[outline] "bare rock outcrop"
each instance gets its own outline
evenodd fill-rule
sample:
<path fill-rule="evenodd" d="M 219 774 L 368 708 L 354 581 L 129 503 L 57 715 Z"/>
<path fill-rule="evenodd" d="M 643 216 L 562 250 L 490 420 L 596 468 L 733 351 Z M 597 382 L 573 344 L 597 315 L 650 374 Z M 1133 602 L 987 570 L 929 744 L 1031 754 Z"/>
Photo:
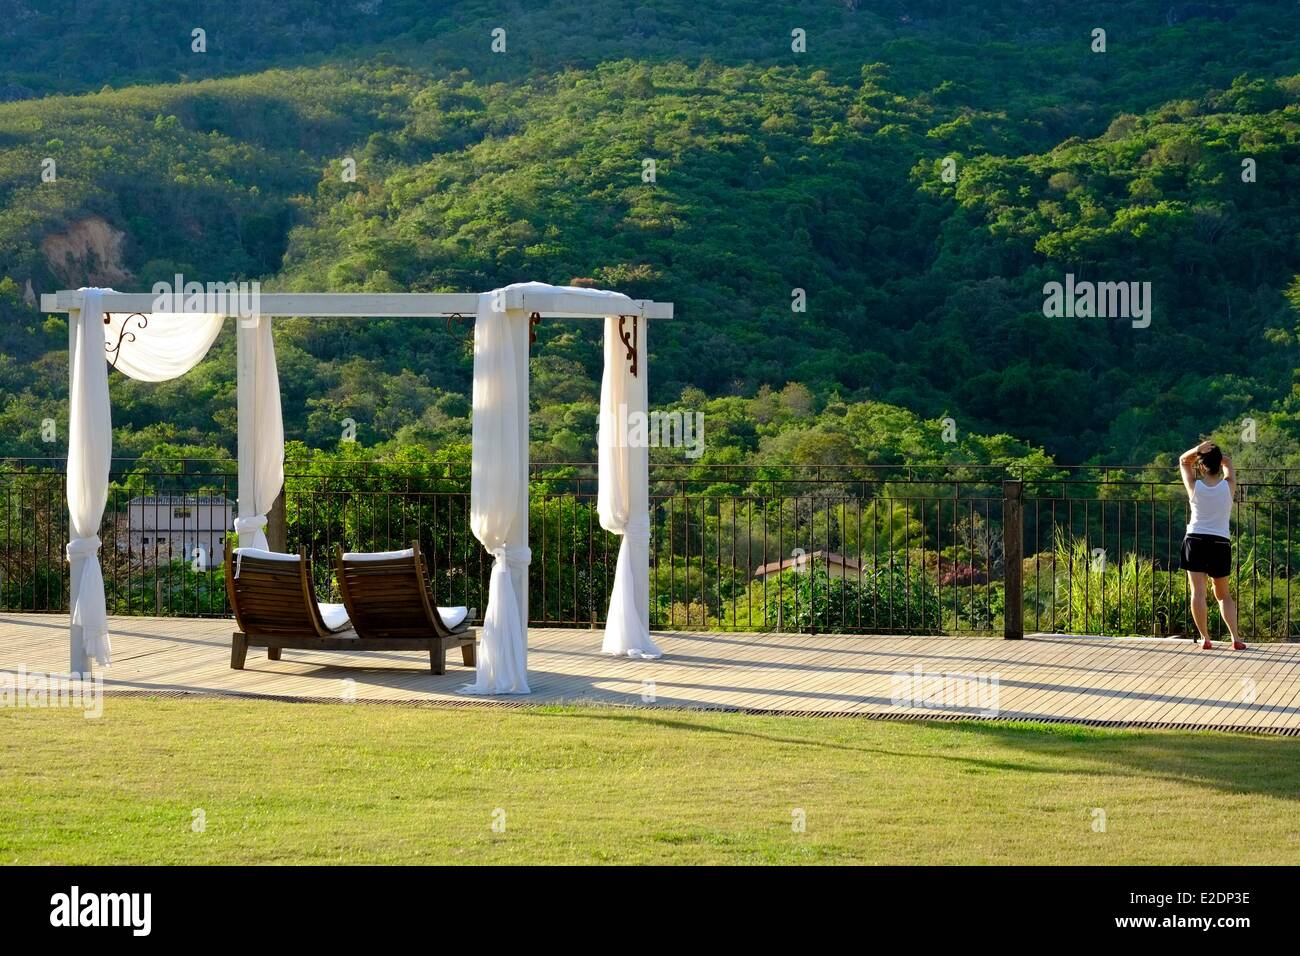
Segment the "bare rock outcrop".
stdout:
<path fill-rule="evenodd" d="M 102 218 L 92 215 L 75 222 L 65 232 L 46 235 L 41 242 L 41 249 L 52 272 L 69 287 L 92 286 L 110 286 L 130 280 L 132 276 L 122 263 L 122 247 L 127 234 L 114 228 Z"/>

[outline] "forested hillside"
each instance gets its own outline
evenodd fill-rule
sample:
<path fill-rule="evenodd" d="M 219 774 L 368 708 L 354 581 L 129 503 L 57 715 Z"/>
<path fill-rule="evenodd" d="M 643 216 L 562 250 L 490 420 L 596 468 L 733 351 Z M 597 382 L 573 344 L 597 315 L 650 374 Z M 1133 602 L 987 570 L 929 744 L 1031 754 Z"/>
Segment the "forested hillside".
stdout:
<path fill-rule="evenodd" d="M 198 281 L 259 278 L 265 289 L 478 290 L 528 278 L 561 283 L 579 275 L 635 295 L 675 301 L 679 318 L 651 330 L 651 401 L 705 412 L 706 461 L 1033 461 L 1154 461 L 1213 429 L 1229 441 L 1248 415 L 1259 434 L 1238 462 L 1300 463 L 1294 375 L 1300 292 L 1300 7 L 1290 3 L 817 2 L 756 9 L 750 4 L 559 2 L 532 5 L 371 1 L 331 7 L 243 0 L 215 20 L 184 3 L 9 3 L 0 16 L 0 240 L 0 454 L 62 453 L 41 440 L 41 419 L 64 415 L 66 327 L 24 303 L 24 294 L 93 283 L 140 290 L 179 271 Z M 468 440 L 468 330 L 433 319 L 416 323 L 283 321 L 276 326 L 289 437 L 333 448 L 345 417 L 357 420 L 363 446 L 413 442 L 443 449 Z M 158 386 L 113 379 L 117 452 L 141 454 L 160 444 L 228 453 L 233 443 L 233 342 L 228 334 L 190 377 Z M 600 356 L 592 325 L 544 323 L 533 362 L 535 455 L 570 460 L 591 455 Z M 1082 281 L 1151 283 L 1151 320 L 1045 317 L 1042 286 L 1069 274 Z M 191 53 L 193 27 L 204 28 L 208 53 Z M 506 52 L 491 53 L 493 28 L 506 29 Z M 954 419 L 958 442 L 940 439 L 942 418 Z M 794 29 L 806 31 L 806 53 L 790 50 Z M 807 311 L 791 311 L 793 289 L 806 291 Z M 1096 28 L 1106 30 L 1106 52 L 1093 52 Z M 655 182 L 642 180 L 643 160 L 655 160 Z M 44 160 L 53 158 L 58 178 L 42 181 Z"/>

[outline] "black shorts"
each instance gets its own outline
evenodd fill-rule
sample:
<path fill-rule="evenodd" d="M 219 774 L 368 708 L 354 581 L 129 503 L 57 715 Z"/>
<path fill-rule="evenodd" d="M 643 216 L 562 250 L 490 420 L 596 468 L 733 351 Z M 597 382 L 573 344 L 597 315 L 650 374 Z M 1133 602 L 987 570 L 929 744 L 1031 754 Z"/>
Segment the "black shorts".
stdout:
<path fill-rule="evenodd" d="M 1184 570 L 1198 572 L 1203 572 L 1214 578 L 1228 577 L 1232 566 L 1232 546 L 1230 540 L 1216 535 L 1198 534 L 1187 534 L 1183 541 L 1181 551 L 1181 563 Z"/>

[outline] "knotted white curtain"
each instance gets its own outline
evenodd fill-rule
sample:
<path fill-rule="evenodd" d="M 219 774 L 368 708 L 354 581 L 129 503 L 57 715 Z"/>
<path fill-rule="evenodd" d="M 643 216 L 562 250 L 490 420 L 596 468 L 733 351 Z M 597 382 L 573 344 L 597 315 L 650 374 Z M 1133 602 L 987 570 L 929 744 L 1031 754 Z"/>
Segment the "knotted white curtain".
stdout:
<path fill-rule="evenodd" d="M 527 694 L 527 577 L 531 554 L 528 544 L 528 321 L 522 310 L 506 310 L 504 289 L 479 295 L 475 326 L 472 416 L 472 453 L 470 527 L 475 536 L 494 557 L 488 599 L 477 653 L 476 680 L 460 689 L 469 694 Z"/>
<path fill-rule="evenodd" d="M 284 437 L 280 389 L 272 333 L 272 319 L 265 316 L 239 317 L 242 350 L 239 361 L 251 368 L 252 406 L 251 445 L 240 450 L 240 485 L 235 529 L 241 545 L 267 550 L 269 546 L 265 532 L 268 522 L 267 516 L 284 483 Z"/>
<path fill-rule="evenodd" d="M 178 313 L 154 313 L 144 318 L 123 313 L 104 315 L 102 297 L 110 289 L 83 289 L 82 311 L 70 315 L 69 451 L 67 461 L 67 495 L 72 535 L 66 551 L 70 566 L 70 626 L 73 645 L 72 670 L 85 670 L 85 660 L 92 657 L 104 667 L 111 663 L 111 642 L 108 634 L 103 579 L 98 554 L 102 542 L 98 536 L 107 496 L 112 446 L 112 431 L 107 372 L 106 333 L 117 346 L 116 367 L 134 379 L 155 382 L 174 378 L 190 370 L 204 357 L 221 328 L 221 315 Z"/>
<path fill-rule="evenodd" d="M 601 525 L 609 531 L 622 536 L 602 647 L 604 653 L 647 658 L 659 658 L 662 653 L 649 634 L 649 579 L 648 450 L 645 418 L 647 411 L 646 353 L 644 339 L 646 322 L 625 322 L 622 331 L 636 344 L 638 375 L 632 376 L 626 348 L 621 339 L 619 317 L 611 316 L 605 318 L 604 357 L 598 439 L 598 512 Z M 640 419 L 640 428 L 630 427 Z M 630 440 L 634 431 L 638 440 Z"/>
<path fill-rule="evenodd" d="M 71 668 L 78 673 L 89 669 L 85 661 L 92 657 L 105 667 L 111 663 L 111 643 L 108 635 L 103 577 L 98 555 L 102 540 L 98 536 L 107 496 L 112 445 L 102 300 L 102 289 L 84 289 L 83 310 L 70 316 L 69 365 L 69 447 L 67 459 L 67 496 L 72 534 L 66 550 L 70 568 L 70 624 L 73 647 Z"/>
<path fill-rule="evenodd" d="M 479 296 L 475 328 L 470 526 L 474 534 L 494 558 L 480 642 L 475 683 L 462 688 L 462 692 L 476 694 L 528 694 L 527 673 L 528 567 L 532 556 L 528 546 L 528 383 L 529 329 L 526 311 L 506 305 L 528 295 L 531 308 L 581 314 L 633 313 L 637 307 L 627 296 L 609 291 L 522 282 Z M 649 585 L 648 450 L 643 442 L 632 446 L 622 425 L 630 412 L 646 413 L 646 364 L 644 322 L 637 323 L 638 376 L 631 375 L 617 317 L 606 318 L 599 473 L 599 509 L 602 526 L 623 536 L 603 648 L 612 653 L 656 658 L 661 653 L 649 636 Z"/>

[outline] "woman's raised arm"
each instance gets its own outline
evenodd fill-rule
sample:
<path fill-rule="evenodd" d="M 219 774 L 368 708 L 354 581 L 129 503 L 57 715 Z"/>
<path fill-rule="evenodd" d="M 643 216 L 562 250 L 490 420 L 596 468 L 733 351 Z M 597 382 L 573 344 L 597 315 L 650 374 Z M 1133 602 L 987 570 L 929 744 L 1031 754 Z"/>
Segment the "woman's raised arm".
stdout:
<path fill-rule="evenodd" d="M 1181 479 L 1189 496 L 1194 493 L 1195 473 L 1195 465 L 1198 455 L 1210 448 L 1211 442 L 1204 441 L 1180 454 L 1179 462 Z"/>

